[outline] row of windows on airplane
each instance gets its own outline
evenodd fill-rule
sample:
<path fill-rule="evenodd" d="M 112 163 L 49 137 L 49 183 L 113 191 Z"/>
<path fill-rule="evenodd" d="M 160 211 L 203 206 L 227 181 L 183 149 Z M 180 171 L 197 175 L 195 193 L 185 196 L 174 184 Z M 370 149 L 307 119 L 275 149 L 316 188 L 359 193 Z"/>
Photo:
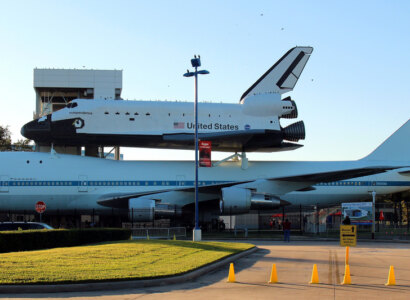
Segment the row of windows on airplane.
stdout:
<path fill-rule="evenodd" d="M 335 182 L 319 183 L 316 185 L 320 186 L 356 186 L 369 185 L 368 182 L 356 181 L 337 181 L 339 182 Z"/>
<path fill-rule="evenodd" d="M 2 182 L 1 186 L 64 186 L 112 186 L 174 186 L 193 185 L 194 183 L 190 181 L 20 181 L 14 182 Z M 208 182 L 204 181 L 199 183 L 199 185 L 205 185 L 216 184 L 219 182 Z"/>

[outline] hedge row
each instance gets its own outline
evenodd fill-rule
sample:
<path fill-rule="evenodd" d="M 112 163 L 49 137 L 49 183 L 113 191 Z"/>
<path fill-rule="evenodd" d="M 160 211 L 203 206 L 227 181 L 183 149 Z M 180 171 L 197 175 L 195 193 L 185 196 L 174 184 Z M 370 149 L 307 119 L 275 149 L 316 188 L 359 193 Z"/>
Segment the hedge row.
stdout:
<path fill-rule="evenodd" d="M 127 229 L 117 229 L 93 228 L 91 229 L 77 229 L 37 230 L 16 231 L 0 232 L 0 253 L 20 251 L 24 251 L 62 247 L 75 246 L 109 241 L 128 240 L 131 236 L 131 230 Z"/>

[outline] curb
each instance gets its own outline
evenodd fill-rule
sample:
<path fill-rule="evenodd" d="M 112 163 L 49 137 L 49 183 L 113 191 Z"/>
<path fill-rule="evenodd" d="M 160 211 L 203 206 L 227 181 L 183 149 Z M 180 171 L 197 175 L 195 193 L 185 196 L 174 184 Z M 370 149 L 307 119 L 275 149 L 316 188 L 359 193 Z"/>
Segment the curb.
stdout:
<path fill-rule="evenodd" d="M 205 241 L 232 241 L 245 242 L 260 241 L 279 242 L 283 242 L 283 239 L 261 238 L 215 238 L 209 239 L 205 237 L 201 238 Z M 369 239 L 357 239 L 357 242 L 382 243 L 410 243 L 410 240 L 392 239 L 373 239 L 375 240 Z M 291 242 L 338 242 L 341 240 L 337 238 L 322 238 L 302 239 L 292 238 L 291 236 Z"/>
<path fill-rule="evenodd" d="M 118 281 L 112 281 L 92 283 L 61 284 L 51 285 L 0 285 L 0 294 L 44 293 L 78 292 L 95 291 L 101 291 L 116 290 L 140 288 L 167 285 L 181 283 L 194 279 L 221 267 L 235 260 L 239 259 L 252 253 L 259 249 L 256 247 L 252 248 L 237 254 L 232 255 L 221 260 L 199 268 L 184 274 L 174 276 L 155 279 Z"/>

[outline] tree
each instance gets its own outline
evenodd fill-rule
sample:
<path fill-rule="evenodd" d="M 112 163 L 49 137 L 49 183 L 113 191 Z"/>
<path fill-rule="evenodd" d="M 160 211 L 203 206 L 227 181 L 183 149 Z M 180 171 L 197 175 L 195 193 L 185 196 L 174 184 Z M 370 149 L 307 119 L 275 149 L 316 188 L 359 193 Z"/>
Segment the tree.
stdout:
<path fill-rule="evenodd" d="M 30 146 L 31 140 L 25 139 L 19 139 L 16 143 L 12 144 L 11 135 L 10 131 L 8 126 L 1 126 L 0 124 L 0 151 L 32 151 L 33 149 L 31 145 Z"/>
<path fill-rule="evenodd" d="M 32 145 L 30 145 L 31 140 L 27 139 L 19 139 L 15 144 L 14 142 L 12 149 L 15 151 L 32 151 Z"/>
<path fill-rule="evenodd" d="M 4 126 L 0 126 L 0 151 L 4 151 L 11 150 L 11 134 L 9 129 L 8 126 L 2 127 Z"/>

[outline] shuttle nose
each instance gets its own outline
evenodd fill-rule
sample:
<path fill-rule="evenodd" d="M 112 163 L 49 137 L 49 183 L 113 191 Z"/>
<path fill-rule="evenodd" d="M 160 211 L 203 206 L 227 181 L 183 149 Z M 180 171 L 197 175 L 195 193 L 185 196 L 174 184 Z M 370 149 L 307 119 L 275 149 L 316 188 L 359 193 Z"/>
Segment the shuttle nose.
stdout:
<path fill-rule="evenodd" d="M 50 127 L 51 120 L 51 116 L 49 115 L 32 121 L 24 125 L 21 129 L 21 133 L 25 138 L 33 140 L 37 142 L 49 141 L 51 138 L 51 125 Z"/>

